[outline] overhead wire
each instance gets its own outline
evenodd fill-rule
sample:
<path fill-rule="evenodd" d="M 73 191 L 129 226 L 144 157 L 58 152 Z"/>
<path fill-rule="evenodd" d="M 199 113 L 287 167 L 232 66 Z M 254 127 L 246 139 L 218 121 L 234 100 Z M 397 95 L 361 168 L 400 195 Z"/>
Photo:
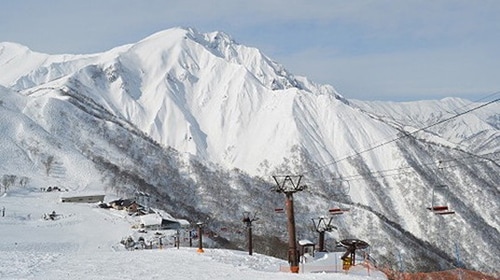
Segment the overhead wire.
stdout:
<path fill-rule="evenodd" d="M 341 180 L 344 181 L 348 181 L 363 180 L 367 176 L 374 178 L 392 177 L 415 172 L 411 166 L 389 169 L 373 171 L 348 175 L 343 175 L 345 176 L 330 179 L 332 182 Z M 472 158 L 476 158 L 476 161 L 466 163 L 469 165 L 474 165 L 478 164 L 485 163 L 485 160 L 488 160 L 496 162 L 500 159 L 484 158 L 479 158 L 473 155 L 466 156 L 468 157 L 455 158 L 444 161 L 440 161 L 441 164 L 449 162 L 457 162 L 461 160 Z M 435 170 L 440 169 L 446 169 L 451 168 L 462 165 L 462 163 L 456 163 L 458 164 L 442 166 L 434 168 Z M 429 166 L 436 165 L 436 162 L 422 163 L 421 166 Z M 500 151 L 486 154 L 480 155 L 482 157 L 490 155 L 500 154 Z M 395 172 L 397 173 L 384 174 L 390 172 Z M 409 171 L 403 171 L 407 169 Z"/>
<path fill-rule="evenodd" d="M 500 91 L 495 91 L 497 92 L 494 92 L 488 95 L 477 100 L 473 101 L 474 102 L 476 103 L 484 100 L 496 95 L 500 94 Z"/>
<path fill-rule="evenodd" d="M 473 105 L 482 101 L 490 98 L 496 95 L 499 95 L 500 93 L 500 91 L 496 91 L 488 95 L 475 100 L 471 101 L 463 106 L 459 107 L 455 109 L 451 112 L 446 110 L 443 110 L 449 113 L 458 113 L 459 110 L 463 108 L 470 107 L 468 106 Z"/>
<path fill-rule="evenodd" d="M 438 121 L 434 123 L 418 129 L 412 132 L 405 132 L 400 136 L 381 143 L 360 151 L 353 154 L 323 165 L 315 170 L 318 170 L 326 167 L 357 156 L 376 149 L 394 142 L 399 140 L 410 136 L 419 132 L 427 130 L 430 128 L 446 122 L 479 109 L 485 107 L 494 103 L 500 101 L 500 97 L 490 101 L 479 105 L 465 111 L 457 113 L 452 116 Z M 492 96 L 497 95 L 500 91 L 499 91 L 488 96 Z"/>

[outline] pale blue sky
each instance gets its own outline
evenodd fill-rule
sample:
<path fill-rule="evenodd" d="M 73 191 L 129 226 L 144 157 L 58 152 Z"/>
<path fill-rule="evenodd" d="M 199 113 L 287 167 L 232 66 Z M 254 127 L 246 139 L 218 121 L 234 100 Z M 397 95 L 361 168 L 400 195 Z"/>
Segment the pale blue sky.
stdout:
<path fill-rule="evenodd" d="M 101 52 L 120 45 L 136 42 L 158 31 L 178 26 L 192 27 L 201 32 L 224 31 L 239 43 L 257 48 L 295 74 L 305 76 L 316 82 L 330 84 L 346 97 L 351 99 L 404 101 L 408 100 L 439 99 L 450 95 L 476 100 L 500 90 L 500 0 L 437 0 L 433 1 L 399 0 L 245 0 L 176 0 L 172 1 L 162 0 L 1 0 L 0 5 L 0 42 L 8 41 L 23 44 L 35 51 L 53 54 Z"/>

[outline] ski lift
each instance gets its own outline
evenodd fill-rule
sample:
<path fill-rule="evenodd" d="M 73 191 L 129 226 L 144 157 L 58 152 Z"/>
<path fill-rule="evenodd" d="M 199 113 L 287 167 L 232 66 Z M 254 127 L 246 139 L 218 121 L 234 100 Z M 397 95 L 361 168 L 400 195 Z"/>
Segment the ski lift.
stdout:
<path fill-rule="evenodd" d="M 338 246 L 346 248 L 346 252 L 342 255 L 341 259 L 343 260 L 343 269 L 348 271 L 350 267 L 355 265 L 356 257 L 356 250 L 363 250 L 369 247 L 370 246 L 367 242 L 357 239 L 344 239 L 339 242 Z"/>
<path fill-rule="evenodd" d="M 329 214 L 332 215 L 340 215 L 345 213 L 346 212 L 350 211 L 350 208 L 345 208 L 341 207 L 340 203 L 336 202 L 338 203 L 338 206 L 336 205 L 328 210 Z"/>
<path fill-rule="evenodd" d="M 333 188 L 333 195 L 338 198 L 348 196 L 350 191 L 350 184 L 348 180 L 338 179 L 334 179 Z M 328 210 L 329 214 L 332 215 L 339 215 L 344 213 L 350 210 L 349 208 L 343 208 L 339 207 L 333 207 Z"/>
<path fill-rule="evenodd" d="M 348 195 L 350 191 L 350 184 L 348 180 L 338 179 L 333 179 L 333 194 L 336 196 L 348 196 Z"/>
<path fill-rule="evenodd" d="M 317 232 L 330 232 L 337 229 L 337 227 L 333 225 L 332 226 L 333 217 L 328 218 L 324 216 L 321 216 L 317 218 L 312 218 L 313 224 L 313 230 Z"/>
<path fill-rule="evenodd" d="M 331 216 L 332 215 L 338 215 L 343 214 L 351 209 L 347 208 L 343 208 L 337 207 L 335 208 L 331 208 L 328 210 Z"/>
<path fill-rule="evenodd" d="M 437 194 L 437 190 L 447 190 L 449 186 L 445 185 L 438 185 L 434 187 L 432 192 L 431 207 L 427 207 L 427 209 L 438 215 L 446 215 L 455 214 L 455 211 L 452 211 L 447 204 L 443 199 L 437 199 L 440 198 Z"/>
<path fill-rule="evenodd" d="M 282 208 L 275 208 L 275 213 L 280 214 L 285 213 L 284 209 Z"/>

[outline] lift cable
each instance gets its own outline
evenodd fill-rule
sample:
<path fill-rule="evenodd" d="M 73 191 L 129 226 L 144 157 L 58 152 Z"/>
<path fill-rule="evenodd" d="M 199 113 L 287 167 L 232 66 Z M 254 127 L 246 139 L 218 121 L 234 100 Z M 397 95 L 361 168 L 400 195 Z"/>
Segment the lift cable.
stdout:
<path fill-rule="evenodd" d="M 374 178 L 379 178 L 396 176 L 405 174 L 414 173 L 413 167 L 409 166 L 405 167 L 373 171 L 348 175 L 345 176 L 332 178 L 331 182 L 338 181 L 350 181 L 363 180 L 367 176 Z M 468 162 L 467 165 L 474 165 L 484 163 L 486 159 L 484 158 L 479 158 L 476 156 L 469 156 L 467 157 L 457 158 L 445 161 L 441 161 L 441 163 L 452 162 L 457 162 L 455 161 L 471 158 L 476 158 L 477 161 L 472 162 Z M 457 164 L 444 166 L 438 168 L 434 168 L 435 170 L 440 169 L 444 169 L 453 168 L 464 164 L 462 163 L 455 163 Z M 489 158 L 488 161 L 496 163 L 500 163 L 500 159 L 495 159 Z M 435 165 L 435 161 L 431 163 L 426 163 L 420 165 L 422 166 L 428 166 Z M 500 153 L 500 151 L 487 154 L 481 155 L 480 156 L 492 155 Z M 396 173 L 390 173 L 394 171 Z"/>
<path fill-rule="evenodd" d="M 491 101 L 484 103 L 472 108 L 436 122 L 416 130 L 412 132 L 404 132 L 404 134 L 400 136 L 360 151 L 353 154 L 334 161 L 323 165 L 323 166 L 316 168 L 320 169 L 330 165 L 337 164 L 337 163 L 357 156 L 376 149 L 394 142 L 399 140 L 410 136 L 419 132 L 427 130 L 430 128 L 446 122 L 466 114 L 482 108 L 492 104 L 496 102 L 500 101 L 500 97 Z"/>
<path fill-rule="evenodd" d="M 459 110 L 460 110 L 464 108 L 470 107 L 470 106 L 485 100 L 490 98 L 492 97 L 500 94 L 500 91 L 497 91 L 473 101 L 471 101 L 465 105 L 461 107 L 459 107 L 455 109 L 451 112 L 446 110 L 443 110 L 451 114 L 455 114 L 459 112 Z"/>

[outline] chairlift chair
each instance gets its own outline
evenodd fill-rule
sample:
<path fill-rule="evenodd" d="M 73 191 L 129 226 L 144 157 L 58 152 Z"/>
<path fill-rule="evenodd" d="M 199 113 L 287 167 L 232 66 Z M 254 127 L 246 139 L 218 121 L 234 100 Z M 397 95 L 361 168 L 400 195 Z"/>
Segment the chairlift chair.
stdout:
<path fill-rule="evenodd" d="M 455 214 L 455 211 L 451 210 L 447 204 L 446 201 L 442 202 L 444 201 L 437 202 L 436 191 L 436 189 L 446 189 L 449 187 L 446 185 L 439 185 L 434 187 L 432 192 L 431 207 L 427 207 L 427 209 L 438 215 L 446 215 Z"/>
<path fill-rule="evenodd" d="M 350 191 L 350 184 L 348 180 L 340 179 L 333 179 L 333 192 L 335 196 L 348 196 Z"/>
<path fill-rule="evenodd" d="M 331 216 L 332 215 L 338 215 L 343 214 L 351 209 L 347 208 L 344 208 L 336 207 L 335 208 L 331 208 L 328 210 Z"/>
<path fill-rule="evenodd" d="M 275 213 L 280 214 L 284 213 L 285 212 L 283 208 L 275 208 Z"/>

